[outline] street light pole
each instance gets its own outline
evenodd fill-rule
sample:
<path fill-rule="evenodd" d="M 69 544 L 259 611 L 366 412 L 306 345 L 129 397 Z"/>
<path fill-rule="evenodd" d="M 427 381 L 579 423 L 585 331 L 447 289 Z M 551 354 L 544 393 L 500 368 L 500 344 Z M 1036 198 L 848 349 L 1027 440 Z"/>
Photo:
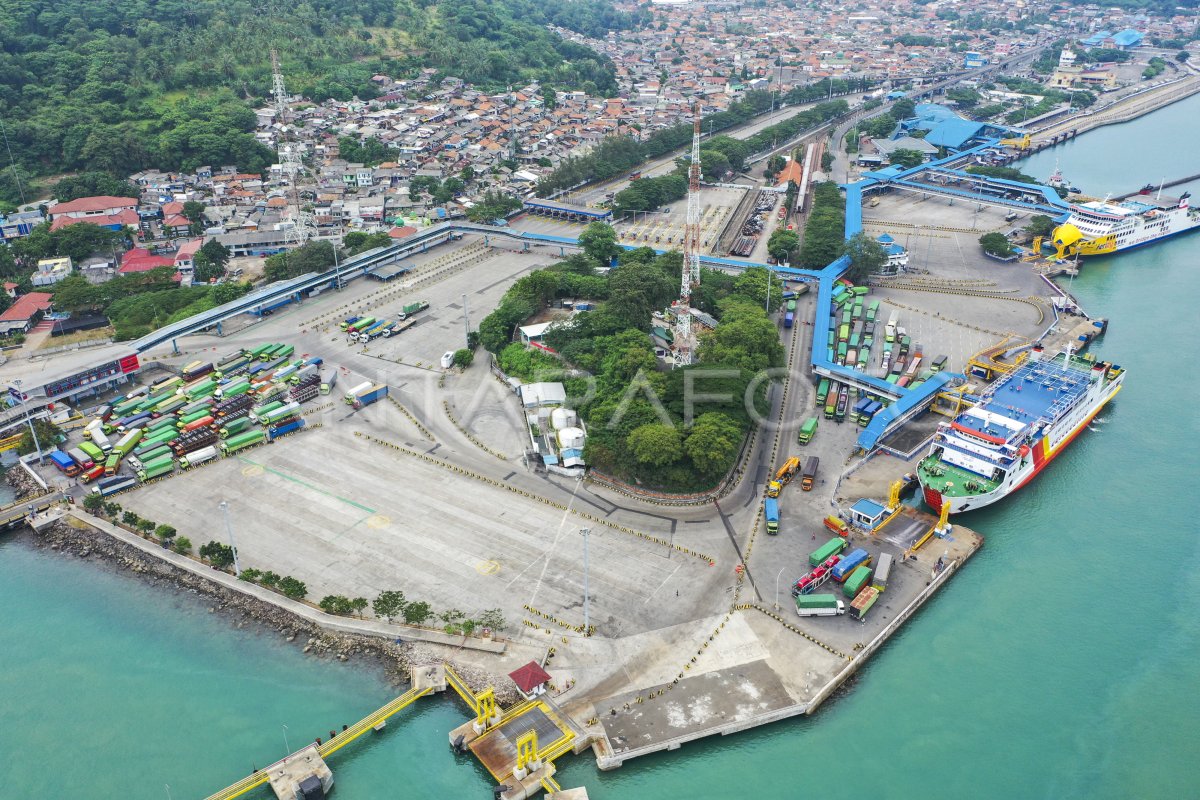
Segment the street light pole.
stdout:
<path fill-rule="evenodd" d="M 589 607 L 589 552 L 588 545 L 590 530 L 589 528 L 583 528 L 579 531 L 583 537 L 584 543 L 584 604 L 583 608 L 584 616 L 584 635 L 587 636 L 590 630 Z"/>
<path fill-rule="evenodd" d="M 779 604 L 779 581 L 783 571 L 788 568 L 785 565 L 777 574 L 775 589 L 775 609 L 778 613 L 780 607 Z"/>
<path fill-rule="evenodd" d="M 234 566 L 235 574 L 240 575 L 241 573 L 236 545 L 229 515 L 229 505 L 227 501 L 223 500 L 219 504 L 219 508 L 222 510 L 227 534 L 233 554 Z"/>
<path fill-rule="evenodd" d="M 465 343 L 464 347 L 470 350 L 470 329 L 467 300 L 467 296 L 464 292 L 462 296 Z"/>
<path fill-rule="evenodd" d="M 283 731 L 283 735 L 285 740 L 285 746 L 286 754 L 289 755 L 291 754 L 290 745 L 288 741 L 288 727 L 286 724 L 282 724 Z"/>
<path fill-rule="evenodd" d="M 21 400 L 22 407 L 25 412 L 25 416 L 35 447 L 39 464 L 44 463 L 44 458 L 32 419 L 29 413 L 25 393 L 21 390 L 22 382 L 19 378 L 13 381 Z"/>

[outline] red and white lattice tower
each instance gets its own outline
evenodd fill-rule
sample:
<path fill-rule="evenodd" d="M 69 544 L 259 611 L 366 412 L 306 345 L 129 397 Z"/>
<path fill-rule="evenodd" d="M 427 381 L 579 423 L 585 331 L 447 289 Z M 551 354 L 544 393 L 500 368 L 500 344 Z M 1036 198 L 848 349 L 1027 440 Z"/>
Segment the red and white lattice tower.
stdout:
<path fill-rule="evenodd" d="M 674 307 L 675 321 L 674 334 L 674 365 L 679 366 L 691 364 L 694 358 L 695 338 L 692 329 L 691 306 L 691 295 L 700 283 L 700 183 L 701 173 L 700 150 L 700 108 L 697 102 L 694 111 L 694 129 L 689 172 L 686 225 L 683 240 L 683 263 L 680 296 Z"/>
<path fill-rule="evenodd" d="M 298 247 L 306 243 L 315 226 L 312 216 L 304 211 L 299 192 L 299 183 L 304 170 L 299 146 L 292 141 L 286 120 L 290 111 L 277 51 L 272 49 L 270 53 L 272 66 L 273 94 L 277 122 L 281 128 L 278 151 L 282 173 L 288 180 L 291 191 L 291 200 L 283 216 L 285 239 L 289 246 Z"/>

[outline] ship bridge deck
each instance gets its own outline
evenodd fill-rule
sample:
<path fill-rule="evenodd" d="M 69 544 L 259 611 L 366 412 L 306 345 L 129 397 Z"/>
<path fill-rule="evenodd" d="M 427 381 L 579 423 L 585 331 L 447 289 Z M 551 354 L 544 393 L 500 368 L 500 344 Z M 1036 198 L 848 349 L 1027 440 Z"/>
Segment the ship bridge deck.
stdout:
<path fill-rule="evenodd" d="M 981 408 L 1026 424 L 1034 422 L 1042 418 L 1055 418 L 1058 414 L 1056 409 L 1067 407 L 1086 392 L 1090 384 L 1090 365 L 1087 371 L 1072 366 L 1065 368 L 1060 360 L 1051 362 L 1026 362 L 999 383 Z"/>

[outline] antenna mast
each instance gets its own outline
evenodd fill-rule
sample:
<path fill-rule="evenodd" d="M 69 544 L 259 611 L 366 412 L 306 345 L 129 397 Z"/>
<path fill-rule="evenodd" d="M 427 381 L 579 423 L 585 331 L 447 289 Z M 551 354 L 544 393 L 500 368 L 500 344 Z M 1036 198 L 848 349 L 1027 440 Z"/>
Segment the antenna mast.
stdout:
<path fill-rule="evenodd" d="M 686 223 L 683 242 L 683 263 L 680 295 L 674 309 L 676 319 L 674 331 L 674 364 L 679 367 L 693 363 L 695 345 L 691 321 L 691 294 L 700 285 L 700 181 L 701 173 L 700 150 L 700 107 L 698 101 L 694 108 L 693 140 L 689 168 L 689 184 Z"/>
<path fill-rule="evenodd" d="M 296 248 L 302 246 L 308 241 L 313 223 L 311 216 L 302 210 L 299 192 L 299 181 L 304 168 L 298 147 L 291 143 L 289 129 L 287 125 L 288 105 L 288 98 L 280 68 L 277 50 L 273 49 L 270 51 L 272 67 L 273 91 L 276 117 L 281 127 L 279 154 L 282 172 L 289 182 L 291 200 L 284 217 L 286 242 Z"/>

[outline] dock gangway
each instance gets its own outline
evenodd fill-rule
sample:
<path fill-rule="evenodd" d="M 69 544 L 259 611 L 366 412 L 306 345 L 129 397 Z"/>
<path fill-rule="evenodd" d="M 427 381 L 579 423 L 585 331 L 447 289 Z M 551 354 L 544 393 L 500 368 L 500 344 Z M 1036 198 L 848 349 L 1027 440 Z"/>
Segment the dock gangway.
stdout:
<path fill-rule="evenodd" d="M 412 688 L 384 706 L 330 739 L 319 745 L 318 752 L 324 758 L 336 752 L 432 691 L 434 687 Z M 220 791 L 209 796 L 206 800 L 233 800 L 269 782 L 269 776 L 272 768 L 286 761 L 290 755 Z"/>

